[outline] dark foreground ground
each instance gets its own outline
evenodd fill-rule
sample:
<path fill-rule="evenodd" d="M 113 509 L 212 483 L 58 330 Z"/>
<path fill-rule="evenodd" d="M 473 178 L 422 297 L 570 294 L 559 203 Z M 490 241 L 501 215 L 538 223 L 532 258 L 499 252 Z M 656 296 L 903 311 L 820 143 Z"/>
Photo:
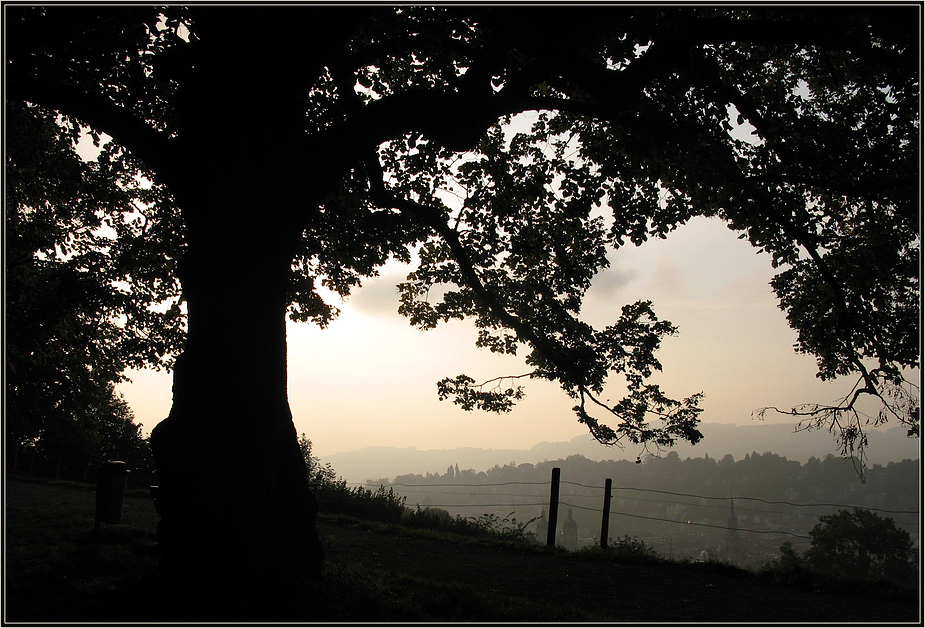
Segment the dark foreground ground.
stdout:
<path fill-rule="evenodd" d="M 885 623 L 918 622 L 921 615 L 918 601 L 889 599 L 848 592 L 841 594 L 808 591 L 778 585 L 723 566 L 668 563 L 617 564 L 582 560 L 575 556 L 508 550 L 402 535 L 386 536 L 363 530 L 363 526 L 324 526 L 321 531 L 331 560 L 349 560 L 370 570 L 381 570 L 422 581 L 438 581 L 462 587 L 477 582 L 483 595 L 515 598 L 529 606 L 550 605 L 572 609 L 565 616 L 592 621 L 639 623 L 754 623 L 785 622 L 808 623 Z M 542 616 L 528 619 L 542 620 Z"/>
<path fill-rule="evenodd" d="M 323 623 L 362 622 L 588 621 L 612 623 L 733 623 L 922 624 L 921 600 L 851 591 L 836 593 L 786 587 L 719 565 L 687 565 L 672 563 L 619 564 L 589 561 L 564 553 L 536 552 L 385 531 L 378 527 L 334 518 L 322 518 L 318 527 L 327 552 L 334 614 Z M 146 600 L 136 583 L 129 586 L 134 604 L 112 616 L 127 582 L 137 583 L 156 562 L 157 550 L 153 535 L 156 517 L 150 498 L 126 498 L 121 525 L 103 525 L 100 536 L 94 536 L 94 491 L 8 479 L 4 488 L 4 624 L 118 620 L 121 624 L 156 619 L 157 600 Z"/>

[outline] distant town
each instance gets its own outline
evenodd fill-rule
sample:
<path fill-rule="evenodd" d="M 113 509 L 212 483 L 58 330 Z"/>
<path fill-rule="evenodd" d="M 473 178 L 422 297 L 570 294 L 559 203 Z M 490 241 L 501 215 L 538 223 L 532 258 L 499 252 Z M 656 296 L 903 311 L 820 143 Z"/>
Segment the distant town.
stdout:
<path fill-rule="evenodd" d="M 797 551 L 804 551 L 810 544 L 809 532 L 823 515 L 856 508 L 870 509 L 906 530 L 918 545 L 920 538 L 920 459 L 871 465 L 861 473 L 857 461 L 828 454 L 803 463 L 772 453 L 751 453 L 737 460 L 731 454 L 717 460 L 708 456 L 682 459 L 675 451 L 660 457 L 648 456 L 637 461 L 593 461 L 578 454 L 560 460 L 495 466 L 482 472 L 451 465 L 443 473 L 408 474 L 366 481 L 367 486 L 385 486 L 406 498 L 406 507 L 444 511 L 447 516 L 474 517 L 489 516 L 525 527 L 544 543 L 550 519 L 550 481 L 553 468 L 560 468 L 556 543 L 573 549 L 601 542 L 605 479 L 612 479 L 611 499 L 607 524 L 608 539 L 636 538 L 669 559 L 722 560 L 742 566 L 759 567 L 778 556 L 781 544 L 789 541 Z"/>

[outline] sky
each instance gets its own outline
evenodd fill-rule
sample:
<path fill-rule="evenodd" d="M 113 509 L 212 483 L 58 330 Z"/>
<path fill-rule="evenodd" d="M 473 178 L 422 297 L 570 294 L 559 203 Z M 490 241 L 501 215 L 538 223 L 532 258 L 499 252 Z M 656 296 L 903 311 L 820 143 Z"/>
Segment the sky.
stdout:
<path fill-rule="evenodd" d="M 573 401 L 554 383 L 524 379 L 527 396 L 511 413 L 499 415 L 479 411 L 467 412 L 436 396 L 436 381 L 465 372 L 480 382 L 502 375 L 517 375 L 529 371 L 520 357 L 500 356 L 475 347 L 476 330 L 469 322 L 451 322 L 426 333 L 415 329 L 399 313 L 396 286 L 411 268 L 393 262 L 342 304 L 335 296 L 342 315 L 325 330 L 306 323 L 288 323 L 289 396 L 295 427 L 312 440 L 315 455 L 322 456 L 374 446 L 415 447 L 422 450 L 464 447 L 528 449 L 539 442 L 565 441 L 586 432 L 572 411 Z M 597 277 L 585 300 L 583 318 L 599 328 L 616 321 L 622 305 L 641 299 L 653 300 L 656 314 L 678 326 L 679 334 L 664 341 L 658 356 L 665 370 L 654 378 L 668 395 L 678 399 L 704 392 L 702 422 L 746 425 L 756 421 L 751 412 L 769 405 L 787 408 L 802 402 L 832 402 L 847 394 L 853 381 L 822 382 L 815 377 L 815 358 L 795 353 L 796 332 L 789 328 L 769 284 L 774 273 L 766 254 L 758 252 L 717 219 L 695 218 L 664 239 L 626 247 L 610 255 L 611 267 Z M 145 433 L 170 412 L 170 374 L 133 370 L 130 383 L 119 386 Z M 624 395 L 620 379 L 614 378 L 603 398 L 620 399 Z M 770 413 L 764 421 L 794 423 L 794 418 Z"/>

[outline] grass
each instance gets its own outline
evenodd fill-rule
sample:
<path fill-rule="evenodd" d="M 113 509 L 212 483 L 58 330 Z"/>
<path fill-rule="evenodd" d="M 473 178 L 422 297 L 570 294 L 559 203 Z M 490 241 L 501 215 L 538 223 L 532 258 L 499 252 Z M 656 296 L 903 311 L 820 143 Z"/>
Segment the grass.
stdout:
<path fill-rule="evenodd" d="M 332 603 L 329 613 L 338 620 L 347 622 L 386 621 L 393 622 L 447 620 L 469 622 L 541 620 L 546 621 L 604 621 L 602 617 L 578 609 L 497 592 L 486 593 L 481 582 L 462 583 L 418 578 L 396 573 L 387 568 L 359 567 L 355 562 L 329 558 L 326 562 L 326 584 Z M 456 546 L 492 547 L 517 552 L 566 554 L 567 550 L 559 548 L 552 550 L 540 545 L 526 542 L 521 538 L 491 534 L 477 527 L 451 526 L 440 528 L 376 521 L 345 514 L 320 514 L 320 521 L 382 535 L 411 536 L 450 543 Z"/>
<path fill-rule="evenodd" d="M 94 533 L 95 487 L 68 482 L 12 481 L 6 485 L 4 541 L 6 572 L 4 618 L 5 623 L 68 621 L 91 622 L 152 619 L 145 579 L 155 568 L 158 556 L 155 534 L 157 519 L 148 491 L 127 491 L 121 525 L 103 524 L 99 534 Z M 477 579 L 420 578 L 392 570 L 388 559 L 360 564 L 346 551 L 328 558 L 323 586 L 328 605 L 324 620 L 346 622 L 481 621 L 608 621 L 592 609 L 549 601 L 510 586 L 492 589 Z M 790 574 L 791 582 L 781 573 L 751 573 L 726 563 L 677 563 L 658 556 L 633 539 L 618 540 L 612 549 L 589 548 L 576 552 L 547 548 L 516 536 L 501 536 L 459 526 L 444 528 L 421 528 L 397 522 L 381 522 L 346 514 L 321 514 L 318 522 L 334 529 L 352 528 L 376 536 L 421 537 L 449 547 L 497 550 L 509 562 L 535 554 L 554 554 L 570 564 L 609 563 L 628 565 L 674 565 L 674 576 L 694 580 L 723 574 L 740 582 L 765 582 L 769 587 L 790 585 L 796 589 L 829 589 L 805 574 Z M 880 591 L 876 597 L 914 600 L 918 591 Z M 860 594 L 875 594 L 870 585 Z"/>
<path fill-rule="evenodd" d="M 4 533 L 5 537 L 6 590 L 5 621 L 29 620 L 82 619 L 81 615 L 92 611 L 97 601 L 111 593 L 134 585 L 156 564 L 155 528 L 141 525 L 102 525 L 99 535 L 95 533 L 94 493 L 90 487 L 73 483 L 49 482 L 33 484 L 47 488 L 63 488 L 60 499 L 33 499 L 25 501 L 7 496 Z"/>
<path fill-rule="evenodd" d="M 7 499 L 5 534 L 7 577 L 4 619 L 9 622 L 32 621 L 99 621 L 122 611 L 157 564 L 156 519 L 148 491 L 127 491 L 121 524 L 102 524 L 99 534 L 95 534 L 94 487 L 86 484 L 18 478 L 23 484 L 8 483 L 22 494 Z M 329 560 L 325 566 L 330 615 L 338 621 L 422 621 L 438 617 L 459 621 L 520 620 L 532 618 L 581 621 L 594 619 L 589 614 L 501 594 L 485 595 L 478 583 L 466 584 L 419 579 L 381 569 L 362 567 L 348 560 Z M 379 522 L 348 515 L 333 514 L 320 516 L 337 525 L 352 525 L 378 534 L 411 535 L 458 544 L 498 545 L 527 552 L 545 552 L 547 548 L 483 532 L 410 527 L 395 523 Z"/>
<path fill-rule="evenodd" d="M 334 561 L 327 565 L 327 584 L 334 593 L 331 611 L 333 616 L 343 622 L 385 621 L 390 622 L 448 620 L 457 622 L 574 621 L 604 621 L 605 618 L 570 607 L 511 596 L 494 594 L 489 595 L 476 583 L 465 585 L 455 582 L 441 582 L 410 577 L 385 570 L 358 568 L 353 564 Z"/>
<path fill-rule="evenodd" d="M 6 514 L 6 548 L 7 580 L 5 620 L 13 623 L 21 621 L 90 621 L 119 617 L 147 574 L 153 572 L 157 558 L 155 535 L 156 518 L 151 517 L 151 525 L 103 525 L 97 536 L 92 507 L 94 496 L 91 486 L 46 482 L 46 486 L 67 489 L 69 499 L 44 503 L 38 500 L 8 502 Z M 338 621 L 423 621 L 437 617 L 463 621 L 512 620 L 528 617 L 585 620 L 588 616 L 512 597 L 484 595 L 475 582 L 471 585 L 426 581 L 378 569 L 362 568 L 350 561 L 335 560 L 327 562 L 325 587 L 330 601 L 329 615 Z M 380 523 L 337 514 L 331 518 L 339 524 L 355 525 L 378 533 L 413 534 L 460 543 L 490 544 L 484 535 L 468 537 L 457 533 L 414 529 L 391 523 Z M 125 510 L 143 509 L 147 502 L 127 497 Z"/>
<path fill-rule="evenodd" d="M 522 549 L 530 551 L 546 551 L 545 546 L 528 542 L 525 537 L 503 536 L 472 526 L 423 527 L 390 521 L 383 522 L 347 514 L 335 513 L 319 513 L 319 521 L 326 521 L 339 525 L 349 525 L 372 532 L 395 535 L 407 535 L 446 541 L 461 544 L 478 544 Z M 557 547 L 556 551 L 567 551 Z"/>

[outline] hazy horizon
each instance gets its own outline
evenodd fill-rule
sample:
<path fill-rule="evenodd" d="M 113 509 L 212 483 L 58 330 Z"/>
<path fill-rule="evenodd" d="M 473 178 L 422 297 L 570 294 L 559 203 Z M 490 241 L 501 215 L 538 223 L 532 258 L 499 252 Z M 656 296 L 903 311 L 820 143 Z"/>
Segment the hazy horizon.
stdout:
<path fill-rule="evenodd" d="M 580 434 L 566 441 L 539 441 L 530 447 L 521 449 L 464 447 L 437 449 L 423 449 L 413 446 L 400 447 L 375 445 L 318 456 L 323 464 L 330 463 L 336 474 L 350 483 L 361 483 L 408 474 L 445 473 L 448 466 L 455 465 L 464 470 L 485 471 L 495 465 L 535 463 L 563 459 L 576 454 L 595 461 L 612 460 L 635 460 L 642 450 L 638 447 L 614 448 L 601 446 L 588 434 Z M 677 453 L 681 459 L 710 457 L 721 460 L 727 453 L 737 461 L 754 452 L 761 454 L 768 452 L 805 464 L 810 457 L 823 459 L 830 454 L 838 457 L 839 452 L 832 436 L 824 431 L 794 433 L 792 425 L 755 422 L 750 425 L 719 424 L 707 423 L 702 425 L 703 441 L 695 445 L 681 443 L 657 453 L 663 457 L 670 451 Z M 871 429 L 868 433 L 870 443 L 866 453 L 868 466 L 878 465 L 885 466 L 890 462 L 921 458 L 921 440 L 908 438 L 904 427 L 888 426 L 884 429 Z"/>

